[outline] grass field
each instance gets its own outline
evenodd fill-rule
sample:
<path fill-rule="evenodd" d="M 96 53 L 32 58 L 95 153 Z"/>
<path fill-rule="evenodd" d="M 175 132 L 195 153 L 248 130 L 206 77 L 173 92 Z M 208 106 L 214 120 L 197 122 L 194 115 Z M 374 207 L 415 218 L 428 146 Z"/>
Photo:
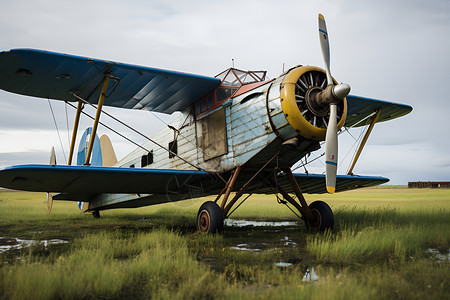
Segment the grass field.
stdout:
<path fill-rule="evenodd" d="M 0 192 L 0 299 L 120 299 L 124 298 L 183 299 L 450 299 L 450 190 L 412 189 L 397 187 L 380 187 L 347 192 L 334 195 L 307 195 L 308 202 L 320 199 L 329 203 L 335 214 L 335 229 L 324 233 L 311 232 L 283 205 L 278 205 L 273 197 L 253 196 L 232 215 L 232 219 L 247 220 L 255 226 L 226 226 L 223 234 L 212 236 L 202 235 L 195 231 L 196 214 L 201 203 L 212 198 L 133 209 L 103 211 L 100 220 L 81 214 L 74 202 L 55 202 L 52 214 L 47 214 L 45 193 Z M 262 220 L 275 222 L 269 227 Z"/>

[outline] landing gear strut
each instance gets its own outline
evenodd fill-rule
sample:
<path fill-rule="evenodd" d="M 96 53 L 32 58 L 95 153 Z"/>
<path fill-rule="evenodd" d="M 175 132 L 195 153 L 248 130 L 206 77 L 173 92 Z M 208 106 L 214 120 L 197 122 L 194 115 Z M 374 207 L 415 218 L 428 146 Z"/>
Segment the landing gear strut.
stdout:
<path fill-rule="evenodd" d="M 290 169 L 284 169 L 283 171 L 287 176 L 296 195 L 298 202 L 293 198 L 279 186 L 277 182 L 273 182 L 273 186 L 282 194 L 283 198 L 298 210 L 302 216 L 305 221 L 307 227 L 313 229 L 323 231 L 329 228 L 333 228 L 334 224 L 334 217 L 331 208 L 325 202 L 321 201 L 316 201 L 312 203 L 308 206 L 305 199 L 295 178 Z"/>
<path fill-rule="evenodd" d="M 220 233 L 223 228 L 223 220 L 231 215 L 248 197 L 244 199 L 241 203 L 231 210 L 238 200 L 257 177 L 277 155 L 276 155 L 263 166 L 249 179 L 245 182 L 230 201 L 227 201 L 233 187 L 237 180 L 241 167 L 237 167 L 231 174 L 226 185 L 213 203 L 213 201 L 205 202 L 199 209 L 197 217 L 197 229 L 202 232 L 207 233 Z M 271 179 L 267 178 L 272 186 L 284 197 L 284 203 L 289 203 L 300 213 L 308 228 L 315 229 L 323 231 L 334 226 L 334 217 L 331 209 L 324 201 L 316 201 L 308 205 L 301 191 L 297 181 L 290 168 L 282 169 L 295 193 L 297 200 L 290 196 L 277 181 L 277 174 Z M 220 206 L 217 203 L 222 195 L 225 195 Z M 287 186 L 285 181 L 283 186 Z M 298 216 L 300 216 L 294 212 Z"/>

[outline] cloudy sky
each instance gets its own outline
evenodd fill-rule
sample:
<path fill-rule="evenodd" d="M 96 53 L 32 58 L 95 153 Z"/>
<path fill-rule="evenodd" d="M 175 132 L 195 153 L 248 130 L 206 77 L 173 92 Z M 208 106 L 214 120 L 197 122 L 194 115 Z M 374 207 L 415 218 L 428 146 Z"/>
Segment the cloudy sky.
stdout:
<path fill-rule="evenodd" d="M 384 100 L 405 103 L 414 107 L 413 112 L 405 117 L 376 125 L 354 173 L 369 175 L 382 175 L 391 179 L 391 184 L 405 184 L 409 181 L 428 180 L 450 180 L 450 104 L 448 83 L 450 66 L 450 0 L 399 0 L 359 1 L 353 0 L 327 1 L 215 0 L 83 1 L 46 0 L 38 1 L 0 1 L 0 50 L 19 48 L 34 48 L 210 76 L 214 76 L 230 66 L 233 58 L 238 69 L 267 70 L 270 77 L 276 77 L 281 73 L 283 64 L 288 68 L 299 64 L 323 66 L 317 30 L 317 16 L 319 12 L 325 15 L 331 43 L 331 71 L 336 80 L 350 83 L 352 94 Z M 34 163 L 48 163 L 51 146 L 55 146 L 59 163 L 65 163 L 62 147 L 68 153 L 67 123 L 72 127 L 74 110 L 67 107 L 68 123 L 64 103 L 52 101 L 62 142 L 61 147 L 48 101 L 0 91 L 0 167 L 17 164 Z M 158 118 L 166 120 L 171 117 L 145 112 L 107 109 L 150 136 L 164 125 Z M 132 145 L 101 127 L 99 133 L 109 133 L 120 159 L 133 149 Z M 354 144 L 353 137 L 340 135 L 340 157 L 344 158 Z M 352 151 L 341 165 L 338 173 L 346 173 Z M 322 172 L 323 166 L 319 161 L 310 167 L 310 171 Z M 86 127 L 92 124 L 85 119 L 80 126 Z M 357 128 L 351 135 L 359 136 Z M 137 142 L 144 141 L 134 137 Z"/>

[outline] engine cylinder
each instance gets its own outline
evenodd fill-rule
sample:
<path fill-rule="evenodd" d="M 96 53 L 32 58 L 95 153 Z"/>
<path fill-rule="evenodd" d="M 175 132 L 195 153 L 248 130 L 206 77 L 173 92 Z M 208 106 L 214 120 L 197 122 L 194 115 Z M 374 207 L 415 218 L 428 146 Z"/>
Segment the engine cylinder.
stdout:
<path fill-rule="evenodd" d="M 308 139 L 319 141 L 325 140 L 326 131 L 329 119 L 329 105 L 322 105 L 316 101 L 315 95 L 325 89 L 328 85 L 325 70 L 317 67 L 309 66 L 300 66 L 290 70 L 284 77 L 280 85 L 280 98 L 281 106 L 285 119 L 296 133 Z M 347 113 L 347 102 L 345 98 L 338 103 L 338 130 L 344 125 Z M 337 82 L 333 79 L 335 84 Z"/>

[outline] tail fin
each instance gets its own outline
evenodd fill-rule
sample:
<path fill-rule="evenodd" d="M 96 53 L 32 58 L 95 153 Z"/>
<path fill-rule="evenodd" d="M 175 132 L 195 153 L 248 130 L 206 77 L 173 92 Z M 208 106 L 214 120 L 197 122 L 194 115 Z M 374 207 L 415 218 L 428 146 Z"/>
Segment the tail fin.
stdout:
<path fill-rule="evenodd" d="M 96 134 L 94 142 L 91 158 L 91 166 L 112 166 L 117 163 L 117 159 L 111 142 L 108 136 L 104 135 L 99 139 Z M 77 157 L 77 165 L 83 165 L 85 162 L 91 134 L 93 129 L 90 127 L 85 130 L 82 136 L 80 142 Z"/>
<path fill-rule="evenodd" d="M 83 165 L 85 162 L 89 145 L 90 138 L 92 131 L 92 127 L 88 127 L 84 132 L 81 138 L 79 145 L 77 156 L 77 165 Z M 98 137 L 96 134 L 94 141 L 94 143 L 91 158 L 91 163 L 89 163 L 93 166 L 102 166 L 102 155 L 100 146 L 100 142 Z"/>
<path fill-rule="evenodd" d="M 52 145 L 50 156 L 50 165 L 55 166 L 57 164 L 56 160 L 56 156 L 54 147 Z"/>
<path fill-rule="evenodd" d="M 102 135 L 100 138 L 100 142 L 102 161 L 102 165 L 106 167 L 114 166 L 118 161 L 112 145 L 111 141 L 107 135 Z"/>

